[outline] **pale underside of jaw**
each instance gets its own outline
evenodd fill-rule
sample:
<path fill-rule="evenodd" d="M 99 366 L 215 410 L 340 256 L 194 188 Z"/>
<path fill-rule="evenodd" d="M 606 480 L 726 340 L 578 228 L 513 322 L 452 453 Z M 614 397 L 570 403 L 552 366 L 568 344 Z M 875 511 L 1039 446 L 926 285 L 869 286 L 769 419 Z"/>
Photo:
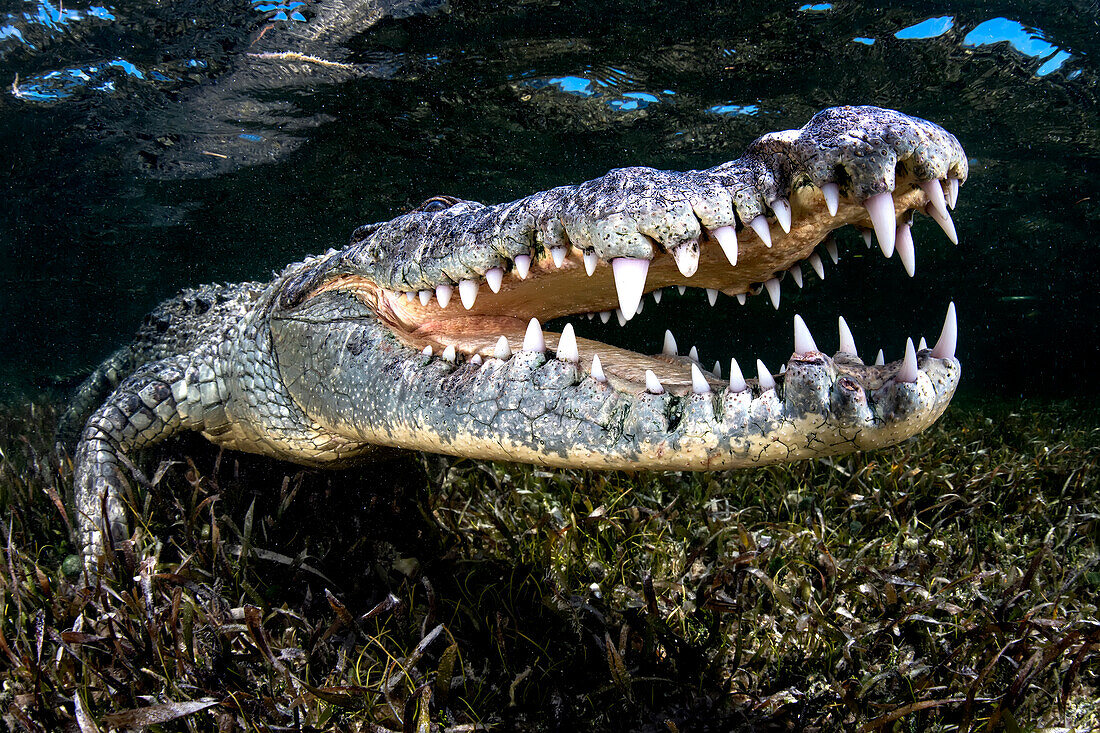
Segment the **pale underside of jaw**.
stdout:
<path fill-rule="evenodd" d="M 406 345 L 447 361 L 476 361 L 508 357 L 519 350 L 554 352 L 559 359 L 576 362 L 596 377 L 624 392 L 700 393 L 721 387 L 734 391 L 744 388 L 744 372 L 754 371 L 761 388 L 774 380 L 761 361 L 743 370 L 736 361 L 703 366 L 695 353 L 680 354 L 673 335 L 667 334 L 662 353 L 650 356 L 575 336 L 570 324 L 560 334 L 542 331 L 540 323 L 564 316 L 584 316 L 623 323 L 643 311 L 646 293 L 658 301 L 666 289 L 703 288 L 712 307 L 721 293 L 745 303 L 749 295 L 765 293 L 778 310 L 783 278 L 802 288 L 808 269 L 823 280 L 825 272 L 822 253 L 837 262 L 836 245 L 827 234 L 848 223 L 859 227 L 869 248 L 872 230 L 885 258 L 897 253 L 907 274 L 915 273 L 915 249 L 910 229 L 914 210 L 924 211 L 938 223 L 952 242 L 958 242 L 948 208 L 953 206 L 958 189 L 955 179 L 921 182 L 898 179 L 894 192 L 875 195 L 863 202 L 840 199 L 834 187 L 804 187 L 793 193 L 791 201 L 778 200 L 771 205 L 776 219 L 759 217 L 736 233 L 731 226 L 705 232 L 700 241 L 665 252 L 655 246 L 653 259 L 620 258 L 607 262 L 572 247 L 554 247 L 537 259 L 518 257 L 509 272 L 493 267 L 480 281 L 468 280 L 419 292 L 398 293 L 368 285 L 362 294 Z M 952 304 L 933 357 L 953 357 L 956 337 L 955 317 Z M 900 381 L 915 380 L 915 349 L 910 338 L 904 360 L 893 370 Z M 796 316 L 796 355 L 818 350 L 803 322 Z M 850 330 L 840 318 L 838 354 L 855 355 L 855 347 Z"/>

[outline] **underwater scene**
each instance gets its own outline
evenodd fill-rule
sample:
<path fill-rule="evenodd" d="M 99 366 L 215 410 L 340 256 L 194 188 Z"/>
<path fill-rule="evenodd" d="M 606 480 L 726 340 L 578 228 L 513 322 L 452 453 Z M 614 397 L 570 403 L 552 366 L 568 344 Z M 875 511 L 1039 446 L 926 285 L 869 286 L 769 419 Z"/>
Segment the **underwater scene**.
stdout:
<path fill-rule="evenodd" d="M 416 0 L 0 1 L 0 503 L 4 562 L 0 576 L 0 716 L 5 730 L 431 731 L 1100 730 L 1100 381 L 1091 375 L 1100 350 L 1100 197 L 1100 9 L 1095 2 L 616 2 Z"/>

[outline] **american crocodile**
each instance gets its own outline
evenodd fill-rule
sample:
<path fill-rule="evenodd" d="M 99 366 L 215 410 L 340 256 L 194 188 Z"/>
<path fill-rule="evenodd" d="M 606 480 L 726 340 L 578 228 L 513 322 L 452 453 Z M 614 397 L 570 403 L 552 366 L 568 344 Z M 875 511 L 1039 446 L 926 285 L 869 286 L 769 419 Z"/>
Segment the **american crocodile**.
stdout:
<path fill-rule="evenodd" d="M 543 332 L 540 321 L 586 314 L 632 319 L 639 311 L 643 294 L 671 286 L 692 286 L 739 297 L 765 290 L 777 301 L 779 278 L 787 271 L 800 280 L 802 262 L 821 268 L 815 249 L 833 229 L 851 224 L 873 233 L 887 258 L 896 252 L 911 275 L 915 254 L 910 225 L 915 211 L 927 213 L 955 240 L 951 214 L 968 162 L 956 138 L 930 122 L 875 107 L 840 107 L 819 112 L 803 128 L 761 136 L 737 159 L 703 171 L 675 172 L 636 167 L 613 170 L 601 178 L 493 206 L 445 197 L 432 198 L 410 213 L 356 229 L 348 246 L 288 266 L 270 282 L 200 287 L 165 302 L 146 319 L 132 344 L 116 352 L 80 387 L 59 432 L 77 436 L 74 488 L 84 558 L 93 564 L 108 537 L 126 537 L 128 453 L 182 431 L 196 430 L 220 445 L 313 466 L 337 466 L 368 458 L 381 447 L 419 450 L 486 459 L 602 469 L 707 470 L 784 462 L 895 444 L 932 424 L 944 412 L 960 378 L 953 304 L 936 346 L 917 349 L 910 338 L 902 361 L 865 366 L 842 319 L 839 351 L 831 357 L 819 350 L 804 323 L 796 316 L 794 351 L 783 373 L 774 376 L 758 362 L 757 378 L 746 379 L 736 361 L 706 369 L 692 355 L 680 356 L 670 333 L 663 353 L 652 357 L 575 336 L 571 323 L 559 333 Z"/>

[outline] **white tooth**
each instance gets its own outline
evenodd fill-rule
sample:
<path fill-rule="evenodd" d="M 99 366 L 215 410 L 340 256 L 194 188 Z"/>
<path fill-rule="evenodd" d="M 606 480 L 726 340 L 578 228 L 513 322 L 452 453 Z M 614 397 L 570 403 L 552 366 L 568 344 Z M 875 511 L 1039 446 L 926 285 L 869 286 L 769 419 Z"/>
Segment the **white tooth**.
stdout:
<path fill-rule="evenodd" d="M 453 291 L 453 287 L 450 285 L 443 284 L 436 286 L 436 294 L 439 305 L 442 308 L 446 308 L 450 301 Z"/>
<path fill-rule="evenodd" d="M 774 389 L 775 383 L 773 376 L 762 361 L 758 359 L 756 363 L 757 367 L 758 380 L 759 386 L 762 392 L 770 389 Z"/>
<path fill-rule="evenodd" d="M 644 308 L 644 300 L 639 300 L 638 306 L 636 311 L 636 315 L 642 313 Z"/>
<path fill-rule="evenodd" d="M 598 354 L 594 354 L 590 371 L 591 376 L 598 382 L 606 382 L 607 379 L 603 371 L 601 362 L 599 358 Z"/>
<path fill-rule="evenodd" d="M 898 228 L 896 234 L 896 249 L 900 259 L 907 274 L 912 278 L 915 274 L 915 246 L 912 236 L 910 224 L 906 223 L 902 223 Z"/>
<path fill-rule="evenodd" d="M 692 386 L 692 390 L 694 394 L 706 394 L 711 392 L 711 387 L 699 369 L 695 364 L 691 364 Z"/>
<path fill-rule="evenodd" d="M 505 336 L 501 335 L 496 342 L 494 350 L 494 357 L 500 360 L 506 360 L 510 358 L 512 354 L 508 340 Z"/>
<path fill-rule="evenodd" d="M 945 200 L 942 186 L 939 180 L 929 180 L 920 183 L 920 187 L 925 193 L 930 205 L 937 211 L 941 213 L 944 217 L 948 216 L 947 204 Z"/>
<path fill-rule="evenodd" d="M 653 394 L 660 394 L 664 393 L 664 388 L 660 381 L 651 370 L 646 370 L 645 377 L 646 391 Z"/>
<path fill-rule="evenodd" d="M 700 362 L 700 360 L 698 352 L 697 347 L 693 345 L 689 350 L 688 357 L 695 362 Z"/>
<path fill-rule="evenodd" d="M 605 324 L 610 321 L 611 311 L 602 311 L 598 313 L 600 321 Z"/>
<path fill-rule="evenodd" d="M 706 291 L 707 298 L 710 305 L 714 306 L 716 303 L 718 292 L 716 289 L 711 289 L 707 288 Z"/>
<path fill-rule="evenodd" d="M 877 366 L 881 366 L 885 364 L 884 352 L 881 348 L 876 356 L 875 365 Z"/>
<path fill-rule="evenodd" d="M 922 336 L 919 341 L 918 346 L 918 351 L 928 350 L 928 345 L 926 339 Z"/>
<path fill-rule="evenodd" d="M 665 330 L 664 339 L 662 349 L 662 353 L 665 355 L 674 357 L 678 355 L 678 348 L 674 336 L 670 330 Z"/>
<path fill-rule="evenodd" d="M 735 227 L 727 225 L 712 230 L 711 234 L 719 244 L 727 258 L 731 266 L 735 266 L 738 258 L 738 245 Z"/>
<path fill-rule="evenodd" d="M 514 269 L 519 279 L 523 280 L 527 278 L 532 262 L 532 257 L 529 255 L 517 255 L 514 260 Z"/>
<path fill-rule="evenodd" d="M 430 357 L 433 355 L 433 347 L 430 345 L 425 346 L 422 352 L 423 355 Z"/>
<path fill-rule="evenodd" d="M 546 348 L 544 336 L 541 329 L 541 326 L 537 318 L 532 318 L 527 327 L 522 347 L 524 351 L 543 353 Z"/>
<path fill-rule="evenodd" d="M 858 355 L 853 336 L 851 330 L 842 315 L 838 320 L 839 322 L 839 334 L 840 342 L 838 351 L 844 353 L 856 356 Z"/>
<path fill-rule="evenodd" d="M 955 178 L 948 178 L 947 183 L 948 187 L 947 192 L 947 202 L 952 210 L 956 207 L 960 183 L 959 179 Z"/>
<path fill-rule="evenodd" d="M 787 366 L 785 363 L 780 365 L 780 374 L 785 374 Z"/>
<path fill-rule="evenodd" d="M 872 230 L 862 229 L 861 228 L 860 232 L 863 239 L 865 243 L 865 245 L 869 250 L 872 246 L 873 241 L 872 234 Z"/>
<path fill-rule="evenodd" d="M 681 296 L 685 294 L 686 290 L 686 286 L 682 285 L 677 285 L 676 287 L 678 292 Z"/>
<path fill-rule="evenodd" d="M 764 215 L 759 215 L 749 222 L 750 227 L 755 231 L 766 246 L 770 248 L 772 244 L 770 232 L 770 227 Z"/>
<path fill-rule="evenodd" d="M 799 289 L 803 288 L 804 282 L 801 267 L 797 262 L 789 270 L 793 280 Z"/>
<path fill-rule="evenodd" d="M 764 282 L 764 285 L 771 301 L 775 309 L 778 310 L 780 303 L 780 281 L 776 278 L 772 278 Z"/>
<path fill-rule="evenodd" d="M 417 295 L 415 291 L 406 291 L 404 294 L 407 302 L 412 303 L 415 299 Z"/>
<path fill-rule="evenodd" d="M 812 268 L 820 279 L 823 280 L 825 276 L 825 273 L 822 261 L 817 252 L 813 252 L 809 257 L 808 260 Z"/>
<path fill-rule="evenodd" d="M 771 202 L 771 207 L 775 215 L 778 222 L 785 233 L 789 233 L 791 228 L 792 218 L 792 213 L 790 205 L 787 200 L 781 198 Z"/>
<path fill-rule="evenodd" d="M 831 216 L 835 216 L 838 210 L 839 198 L 839 188 L 837 184 L 831 182 L 822 185 L 821 190 L 825 200 L 827 208 Z"/>
<path fill-rule="evenodd" d="M 430 301 L 434 291 L 428 290 L 421 290 L 418 294 L 422 306 L 427 306 Z"/>
<path fill-rule="evenodd" d="M 580 357 L 574 330 L 572 324 L 567 323 L 560 334 L 557 349 L 557 359 L 576 363 L 579 362 Z"/>
<path fill-rule="evenodd" d="M 684 277 L 691 277 L 697 272 L 699 263 L 699 248 L 697 243 L 693 242 L 685 242 L 673 248 L 672 254 L 678 269 Z"/>
<path fill-rule="evenodd" d="M 825 248 L 827 252 L 834 264 L 838 264 L 839 258 L 839 254 L 836 242 L 830 237 L 825 242 Z"/>
<path fill-rule="evenodd" d="M 498 293 L 501 287 L 504 273 L 502 269 L 497 266 L 486 271 L 485 275 L 485 279 L 490 289 L 494 293 Z"/>
<path fill-rule="evenodd" d="M 456 358 L 456 350 L 454 345 L 448 345 L 444 350 L 441 356 L 444 360 L 453 363 Z"/>
<path fill-rule="evenodd" d="M 915 349 L 912 339 L 908 337 L 902 367 L 895 377 L 897 381 L 911 383 L 916 381 L 918 372 Z"/>
<path fill-rule="evenodd" d="M 614 312 L 619 325 L 621 327 L 625 326 L 627 321 L 621 309 L 617 307 Z"/>
<path fill-rule="evenodd" d="M 812 351 L 818 351 L 816 344 L 803 319 L 798 315 L 794 315 L 794 332 L 795 352 L 800 355 L 804 355 Z"/>
<path fill-rule="evenodd" d="M 930 205 L 925 207 L 925 211 L 942 229 L 953 244 L 958 244 L 958 239 L 955 227 L 951 215 L 945 212 L 941 213 Z"/>
<path fill-rule="evenodd" d="M 663 293 L 663 289 L 656 289 L 651 294 L 655 303 L 660 303 L 662 298 Z"/>
<path fill-rule="evenodd" d="M 883 254 L 888 258 L 894 253 L 894 239 L 897 225 L 896 216 L 893 200 L 890 192 L 883 192 L 872 196 L 865 201 L 864 205 L 867 210 L 873 225 L 876 236 Z"/>
<path fill-rule="evenodd" d="M 957 344 L 957 331 L 956 310 L 953 302 L 950 302 L 942 331 L 938 341 L 931 353 L 933 357 L 941 359 L 950 358 L 954 356 Z"/>
<path fill-rule="evenodd" d="M 617 294 L 622 314 L 630 314 L 626 317 L 627 321 L 636 314 L 644 291 L 646 279 L 650 263 L 648 259 L 620 257 L 612 260 L 612 265 Z"/>
<path fill-rule="evenodd" d="M 739 393 L 748 388 L 742 372 L 735 358 L 731 358 L 730 369 L 729 391 L 733 393 Z"/>
<path fill-rule="evenodd" d="M 598 264 L 598 255 L 594 252 L 585 252 L 583 256 L 583 260 L 586 273 L 588 276 L 592 276 Z"/>
<path fill-rule="evenodd" d="M 585 314 L 585 316 L 588 320 L 592 320 L 595 318 L 596 314 L 593 312 L 589 312 Z"/>
<path fill-rule="evenodd" d="M 736 297 L 740 305 L 744 306 L 747 302 L 747 293 L 739 293 L 734 297 Z"/>
<path fill-rule="evenodd" d="M 712 373 L 719 379 L 723 378 L 722 377 L 722 368 L 720 362 L 716 361 L 712 369 Z"/>
<path fill-rule="evenodd" d="M 479 282 L 472 280 L 462 280 L 459 284 L 460 299 L 464 309 L 469 310 L 475 303 L 479 287 Z"/>
<path fill-rule="evenodd" d="M 559 246 L 557 247 L 551 247 L 549 251 L 555 267 L 560 268 L 564 262 L 567 254 L 567 248 L 563 246 Z"/>
<path fill-rule="evenodd" d="M 481 365 L 483 362 L 483 357 L 479 353 L 474 355 L 469 359 L 469 363 L 473 365 Z"/>

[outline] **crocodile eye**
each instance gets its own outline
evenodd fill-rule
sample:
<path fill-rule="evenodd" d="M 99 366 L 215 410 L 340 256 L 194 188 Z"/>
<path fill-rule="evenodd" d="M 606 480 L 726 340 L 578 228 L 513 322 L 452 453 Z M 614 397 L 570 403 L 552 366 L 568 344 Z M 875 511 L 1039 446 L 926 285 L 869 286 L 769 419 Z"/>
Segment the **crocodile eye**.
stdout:
<path fill-rule="evenodd" d="M 459 200 L 449 196 L 436 196 L 426 200 L 417 207 L 414 211 L 423 212 L 439 212 L 451 207 Z"/>

